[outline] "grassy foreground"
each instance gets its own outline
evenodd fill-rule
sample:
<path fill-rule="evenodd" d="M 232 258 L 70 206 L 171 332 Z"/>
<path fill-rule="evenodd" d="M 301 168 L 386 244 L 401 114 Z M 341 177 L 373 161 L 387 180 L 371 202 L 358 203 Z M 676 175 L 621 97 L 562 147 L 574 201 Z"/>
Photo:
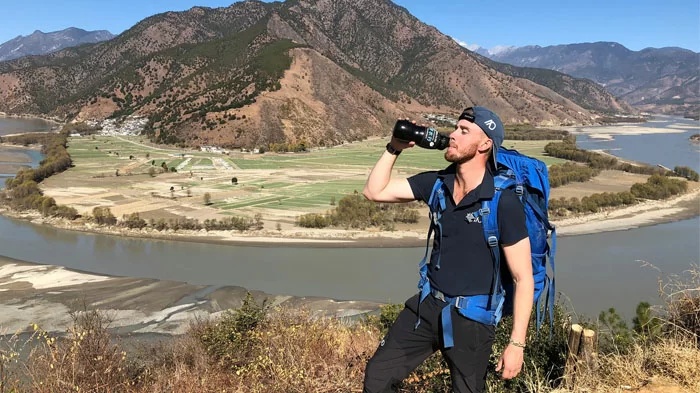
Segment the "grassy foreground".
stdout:
<path fill-rule="evenodd" d="M 95 310 L 73 314 L 75 324 L 62 336 L 49 335 L 36 325 L 30 327 L 31 337 L 23 339 L 17 336 L 0 338 L 0 392 L 260 392 L 361 392 L 364 366 L 402 305 L 386 305 L 381 314 L 353 324 L 336 318 L 315 320 L 302 310 L 272 309 L 248 296 L 239 309 L 228 311 L 217 319 L 193 321 L 187 334 L 163 341 L 128 345 L 109 332 L 107 316 Z M 492 371 L 487 381 L 490 392 L 600 392 L 645 391 L 637 388 L 664 383 L 663 392 L 700 392 L 700 289 L 700 270 L 695 266 L 682 276 L 668 278 L 660 284 L 663 307 L 638 311 L 634 329 L 628 329 L 604 314 L 596 321 L 582 321 L 586 326 L 598 332 L 597 352 L 591 365 L 578 364 L 576 373 L 564 378 L 569 318 L 558 306 L 552 332 L 546 325 L 539 333 L 530 331 L 524 371 L 513 381 L 503 381 Z M 429 359 L 403 383 L 400 393 L 444 392 L 449 390 L 449 376 L 440 356 L 436 355 Z M 508 320 L 498 328 L 492 364 L 508 339 Z"/>

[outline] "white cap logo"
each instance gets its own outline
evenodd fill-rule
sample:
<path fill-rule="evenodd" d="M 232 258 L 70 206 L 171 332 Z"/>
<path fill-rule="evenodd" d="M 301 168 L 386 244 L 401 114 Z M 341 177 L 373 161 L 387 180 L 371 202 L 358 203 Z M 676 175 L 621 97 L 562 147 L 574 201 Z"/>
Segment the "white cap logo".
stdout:
<path fill-rule="evenodd" d="M 488 128 L 489 130 L 493 131 L 497 126 L 494 120 L 490 119 L 484 122 L 484 123 Z"/>

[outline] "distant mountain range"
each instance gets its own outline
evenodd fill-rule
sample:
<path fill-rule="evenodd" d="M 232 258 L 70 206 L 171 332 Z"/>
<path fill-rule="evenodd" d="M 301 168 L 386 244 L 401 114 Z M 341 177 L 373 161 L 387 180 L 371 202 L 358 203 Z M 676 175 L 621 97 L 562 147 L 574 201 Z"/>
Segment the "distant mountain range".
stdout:
<path fill-rule="evenodd" d="M 120 118 L 133 114 L 149 118 L 147 131 L 156 141 L 194 146 L 213 145 L 224 147 L 267 147 L 273 144 L 331 145 L 388 133 L 398 117 L 418 118 L 427 113 L 455 115 L 468 105 L 485 105 L 497 111 L 505 123 L 543 125 L 593 124 L 605 116 L 634 111 L 596 83 L 549 70 L 530 71 L 516 67 L 496 69 L 492 61 L 470 51 L 389 0 L 341 0 L 329 1 L 291 0 L 269 3 L 247 0 L 222 8 L 195 7 L 185 12 L 169 12 L 148 17 L 110 41 L 69 48 L 43 56 L 32 56 L 0 63 L 0 112 L 33 113 L 69 120 Z"/>
<path fill-rule="evenodd" d="M 94 43 L 111 39 L 115 36 L 106 30 L 88 31 L 73 27 L 64 30 L 46 33 L 37 30 L 29 36 L 19 36 L 0 45 L 0 61 L 12 60 L 29 55 L 45 55 L 66 48 L 88 43 Z"/>
<path fill-rule="evenodd" d="M 550 69 L 580 78 L 590 79 L 600 84 L 617 97 L 642 110 L 682 115 L 692 113 L 696 115 L 700 114 L 700 54 L 686 49 L 672 47 L 662 48 L 649 48 L 638 51 L 632 51 L 617 43 L 611 42 L 596 42 L 542 47 L 534 46 L 503 48 L 492 53 L 480 47 L 476 52 L 495 61 L 521 67 Z"/>

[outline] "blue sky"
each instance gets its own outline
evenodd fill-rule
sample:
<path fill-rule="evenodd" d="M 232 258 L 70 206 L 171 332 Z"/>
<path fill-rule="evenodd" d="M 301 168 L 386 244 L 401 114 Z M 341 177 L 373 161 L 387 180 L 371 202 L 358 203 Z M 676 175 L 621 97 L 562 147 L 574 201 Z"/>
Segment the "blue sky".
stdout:
<path fill-rule="evenodd" d="M 469 47 L 479 46 L 490 49 L 498 46 L 551 45 L 603 41 L 616 41 L 632 50 L 654 47 L 676 46 L 700 52 L 700 0 L 577 0 L 532 0 L 528 1 L 504 0 L 394 0 L 396 4 L 401 5 L 418 18 Z M 229 6 L 233 0 L 0 0 L 0 44 L 19 35 L 29 35 L 35 30 L 46 32 L 61 30 L 68 27 L 77 27 L 87 30 L 108 30 L 115 34 L 119 34 L 146 17 L 160 12 L 185 10 L 197 5 L 212 7 Z"/>

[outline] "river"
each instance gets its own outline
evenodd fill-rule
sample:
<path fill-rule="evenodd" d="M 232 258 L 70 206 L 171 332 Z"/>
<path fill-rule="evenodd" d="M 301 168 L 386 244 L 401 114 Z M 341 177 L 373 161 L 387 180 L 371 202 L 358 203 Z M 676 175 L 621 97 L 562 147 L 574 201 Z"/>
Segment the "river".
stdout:
<path fill-rule="evenodd" d="M 281 246 L 265 247 L 222 245 L 117 237 L 59 230 L 16 220 L 0 217 L 0 255 L 31 262 L 52 264 L 102 274 L 182 281 L 194 284 L 219 285 L 237 285 L 270 293 L 399 303 L 416 291 L 416 266 L 424 250 L 420 248 L 318 248 Z M 602 310 L 614 306 L 629 320 L 639 300 L 659 304 L 657 279 L 660 275 L 681 274 L 699 260 L 700 217 L 692 219 L 629 230 L 558 238 L 556 286 L 566 304 L 577 313 L 594 317 Z M 687 132 L 669 134 L 657 134 L 651 143 L 672 145 L 688 149 Z M 658 149 L 646 154 L 647 162 L 663 163 L 666 155 L 680 152 Z M 637 159 L 627 155 L 635 150 L 616 138 L 621 147 L 609 150 L 625 158 Z M 642 260 L 655 265 L 660 271 L 643 266 Z M 670 162 L 668 166 L 689 164 Z"/>
<path fill-rule="evenodd" d="M 12 118 L 0 117 L 0 136 L 19 133 L 34 132 L 44 132 L 53 129 L 56 124 L 39 119 Z M 22 149 L 3 149 L 4 152 L 15 153 L 22 153 L 28 155 L 32 162 L 31 166 L 36 167 L 42 156 L 37 151 Z M 4 187 L 6 178 L 12 177 L 15 173 L 4 173 L 0 170 L 0 189 Z M 2 157 L 0 157 L 0 168 L 6 165 L 16 165 L 16 163 L 3 162 Z"/>

